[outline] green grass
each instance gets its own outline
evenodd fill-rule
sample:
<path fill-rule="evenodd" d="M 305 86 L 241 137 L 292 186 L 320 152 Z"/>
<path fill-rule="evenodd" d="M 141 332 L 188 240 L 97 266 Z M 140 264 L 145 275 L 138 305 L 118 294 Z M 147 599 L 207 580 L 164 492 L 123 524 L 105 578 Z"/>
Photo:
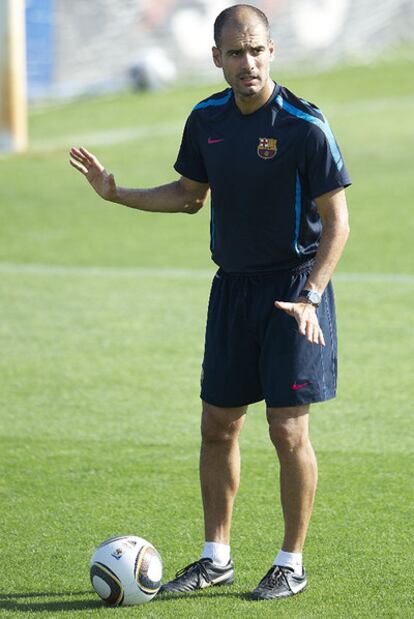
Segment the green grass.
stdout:
<path fill-rule="evenodd" d="M 412 155 L 413 126 L 408 123 L 414 88 L 406 76 L 413 66 L 403 60 L 303 77 L 284 76 L 283 83 L 301 95 L 317 102 L 326 112 L 342 146 L 355 185 L 348 191 L 353 231 L 336 280 L 341 358 L 339 395 L 335 401 L 313 407 L 312 433 L 320 468 L 319 490 L 304 557 L 311 581 L 307 593 L 281 603 L 251 603 L 244 597 L 268 568 L 281 541 L 282 522 L 277 493 L 277 465 L 267 434 L 262 404 L 252 407 L 242 436 L 242 483 L 235 509 L 232 552 L 237 568 L 236 586 L 174 599 L 156 599 L 142 608 L 105 610 L 89 586 L 88 563 L 96 544 L 117 533 L 133 533 L 149 538 L 161 552 L 167 578 L 196 557 L 202 546 L 202 517 L 198 483 L 199 409 L 198 388 L 209 283 L 208 211 L 194 217 L 145 215 L 100 202 L 68 165 L 65 145 L 72 136 L 134 126 L 156 127 L 158 123 L 182 124 L 193 103 L 208 94 L 207 88 L 141 96 L 130 95 L 77 102 L 34 111 L 31 121 L 33 152 L 0 160 L 1 239 L 0 246 L 1 351 L 0 366 L 0 468 L 2 567 L 0 615 L 11 618 L 30 617 L 206 617 L 390 618 L 410 616 L 413 542 L 412 475 L 413 278 L 375 279 L 374 274 L 413 274 Z M 178 131 L 94 148 L 122 184 L 150 186 L 175 177 L 171 167 L 180 138 Z M 351 279 L 346 273 L 367 273 L 368 279 Z"/>

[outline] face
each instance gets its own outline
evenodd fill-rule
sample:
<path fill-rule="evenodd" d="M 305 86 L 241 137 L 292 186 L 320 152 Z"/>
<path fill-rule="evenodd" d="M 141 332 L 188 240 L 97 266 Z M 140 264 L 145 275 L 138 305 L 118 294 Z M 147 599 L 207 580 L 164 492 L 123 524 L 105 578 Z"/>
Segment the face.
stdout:
<path fill-rule="evenodd" d="M 213 46 L 213 59 L 216 66 L 223 69 L 224 77 L 233 90 L 237 102 L 248 104 L 250 99 L 259 100 L 264 99 L 263 103 L 268 99 L 273 88 L 269 75 L 270 64 L 274 57 L 274 44 L 268 38 L 266 30 L 262 23 L 254 22 L 242 29 L 232 26 L 224 27 L 219 48 Z"/>

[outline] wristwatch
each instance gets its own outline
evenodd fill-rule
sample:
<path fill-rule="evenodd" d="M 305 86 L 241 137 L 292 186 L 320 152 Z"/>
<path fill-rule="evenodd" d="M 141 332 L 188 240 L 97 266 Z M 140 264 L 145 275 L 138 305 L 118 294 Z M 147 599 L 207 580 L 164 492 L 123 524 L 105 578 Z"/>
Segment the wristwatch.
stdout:
<path fill-rule="evenodd" d="M 312 305 L 316 308 L 318 308 L 319 307 L 321 303 L 322 297 L 320 293 L 314 290 L 307 290 L 303 289 L 299 295 L 299 298 L 304 300 L 308 303 Z"/>

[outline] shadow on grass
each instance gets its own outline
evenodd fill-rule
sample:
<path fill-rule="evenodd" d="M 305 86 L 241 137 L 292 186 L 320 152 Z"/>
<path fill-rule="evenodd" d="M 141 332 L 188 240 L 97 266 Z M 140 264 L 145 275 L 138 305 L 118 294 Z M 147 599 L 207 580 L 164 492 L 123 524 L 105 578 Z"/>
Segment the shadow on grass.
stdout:
<path fill-rule="evenodd" d="M 0 592 L 0 603 L 2 600 L 15 599 L 33 598 L 42 597 L 57 597 L 70 596 L 85 595 L 91 592 L 91 588 L 87 590 L 77 591 L 53 592 L 38 592 L 16 593 L 4 593 Z"/>
<path fill-rule="evenodd" d="M 103 603 L 99 600 L 83 599 L 72 599 L 78 596 L 90 596 L 91 592 L 89 589 L 85 591 L 55 592 L 35 592 L 8 594 L 0 593 L 0 609 L 4 611 L 26 613 L 24 614 L 39 612 L 62 612 L 91 609 L 101 607 Z M 66 600 L 24 602 L 23 600 L 34 598 L 61 598 L 66 597 Z"/>
<path fill-rule="evenodd" d="M 105 607 L 103 603 L 98 599 L 90 600 L 91 590 L 86 591 L 64 592 L 36 592 L 9 594 L 0 593 L 0 608 L 4 611 L 25 613 L 48 612 L 67 612 L 71 611 L 93 609 Z M 211 590 L 209 591 L 195 592 L 179 594 L 164 594 L 156 597 L 152 600 L 152 604 L 171 602 L 182 599 L 189 600 L 220 597 L 231 598 L 242 600 L 249 600 L 249 594 L 244 592 L 236 592 L 224 591 L 220 592 Z M 24 602 L 23 600 L 31 598 L 46 598 L 60 598 L 67 597 L 67 600 L 42 601 Z M 83 599 L 72 599 L 77 596 L 83 596 Z M 89 599 L 84 598 L 87 594 Z"/>
<path fill-rule="evenodd" d="M 88 589 L 84 591 L 63 591 L 59 592 L 53 591 L 35 591 L 27 593 L 0 593 L 0 610 L 12 612 L 28 613 L 45 612 L 66 612 L 76 610 L 84 610 L 96 608 L 106 608 L 101 600 L 98 599 L 90 600 L 91 590 Z M 188 601 L 196 599 L 217 598 L 234 598 L 240 600 L 251 601 L 249 593 L 245 592 L 219 591 L 211 590 L 205 591 L 186 593 L 165 593 L 162 595 L 157 595 L 152 601 L 153 605 L 168 602 L 174 602 L 177 600 L 184 600 Z M 23 601 L 34 598 L 68 598 L 48 601 Z"/>
<path fill-rule="evenodd" d="M 251 601 L 250 594 L 249 592 L 242 592 L 222 591 L 218 592 L 215 590 L 210 589 L 207 591 L 181 593 L 165 593 L 161 595 L 157 595 L 153 600 L 154 603 L 173 601 L 182 599 L 191 600 L 199 598 L 218 598 L 223 597 L 227 598 L 232 598 Z"/>

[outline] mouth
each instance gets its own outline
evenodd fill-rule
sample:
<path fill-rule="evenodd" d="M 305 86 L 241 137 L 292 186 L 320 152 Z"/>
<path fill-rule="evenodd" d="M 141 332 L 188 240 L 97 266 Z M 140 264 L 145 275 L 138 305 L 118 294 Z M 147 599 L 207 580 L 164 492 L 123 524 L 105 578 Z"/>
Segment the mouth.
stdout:
<path fill-rule="evenodd" d="M 239 77 L 241 81 L 245 86 L 253 85 L 254 82 L 258 80 L 259 79 L 255 76 L 251 75 L 243 75 Z"/>

